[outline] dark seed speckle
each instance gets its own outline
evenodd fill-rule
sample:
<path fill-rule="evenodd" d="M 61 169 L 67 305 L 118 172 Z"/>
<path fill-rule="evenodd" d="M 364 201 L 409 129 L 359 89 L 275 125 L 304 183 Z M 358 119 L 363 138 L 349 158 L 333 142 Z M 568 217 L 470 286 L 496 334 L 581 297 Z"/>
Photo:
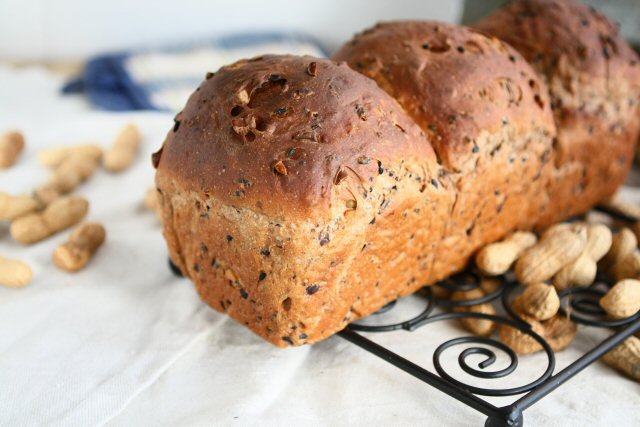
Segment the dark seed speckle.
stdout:
<path fill-rule="evenodd" d="M 269 80 L 272 82 L 284 84 L 288 81 L 280 75 L 278 74 L 272 74 L 269 76 Z"/>

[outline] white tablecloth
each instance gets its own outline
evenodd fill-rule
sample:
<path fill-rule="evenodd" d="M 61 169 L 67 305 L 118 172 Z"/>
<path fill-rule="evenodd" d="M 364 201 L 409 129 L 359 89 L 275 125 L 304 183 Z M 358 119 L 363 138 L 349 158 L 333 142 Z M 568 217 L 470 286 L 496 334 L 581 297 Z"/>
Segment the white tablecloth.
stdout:
<path fill-rule="evenodd" d="M 207 425 L 363 425 L 483 425 L 485 417 L 336 336 L 316 345 L 284 350 L 275 348 L 201 302 L 189 281 L 174 277 L 167 267 L 167 252 L 156 217 L 142 208 L 142 198 L 154 179 L 149 154 L 159 147 L 172 122 L 170 115 L 158 113 L 115 114 L 93 110 L 81 97 L 59 97 L 60 79 L 40 69 L 11 70 L 0 67 L 0 131 L 15 127 L 26 133 L 27 149 L 17 166 L 0 174 L 0 191 L 27 192 L 44 181 L 49 173 L 35 161 L 38 148 L 91 140 L 108 147 L 120 127 L 131 120 L 141 128 L 144 138 L 143 152 L 133 168 L 117 176 L 100 171 L 76 192 L 90 199 L 91 209 L 87 219 L 105 224 L 108 239 L 88 268 L 76 274 L 63 273 L 52 265 L 51 257 L 54 247 L 68 238 L 67 231 L 36 245 L 24 247 L 10 239 L 7 224 L 0 224 L 0 255 L 21 258 L 32 265 L 36 279 L 27 288 L 17 290 L 0 287 L 0 426 L 152 425 L 157 426 Z M 525 412 L 526 425 L 640 425 L 640 386 L 598 362 Z M 440 323 L 413 333 L 403 332 L 373 336 L 402 354 L 430 368 L 434 346 L 462 332 L 453 324 Z M 556 356 L 560 369 L 602 338 L 601 331 L 582 327 L 572 348 Z M 516 375 L 498 384 L 521 384 L 541 373 L 547 360 L 540 354 L 522 358 Z M 455 373 L 455 356 L 445 359 Z M 496 404 L 507 404 L 511 399 L 492 399 Z M 504 366 L 504 358 L 499 358 L 496 369 Z"/>

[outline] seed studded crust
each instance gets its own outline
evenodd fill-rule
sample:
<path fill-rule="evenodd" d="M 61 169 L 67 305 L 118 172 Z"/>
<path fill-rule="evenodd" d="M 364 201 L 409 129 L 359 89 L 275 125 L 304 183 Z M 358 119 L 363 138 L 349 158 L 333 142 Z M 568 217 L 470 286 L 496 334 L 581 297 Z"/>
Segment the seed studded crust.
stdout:
<path fill-rule="evenodd" d="M 640 59 L 620 35 L 616 24 L 592 8 L 571 0 L 520 0 L 512 2 L 475 25 L 476 29 L 500 38 L 514 47 L 530 62 L 549 87 L 553 112 L 558 131 L 554 154 L 555 171 L 550 196 L 554 201 L 554 208 L 541 217 L 540 226 L 546 226 L 561 218 L 582 212 L 594 204 L 611 196 L 624 181 L 632 163 L 635 146 L 640 130 Z"/>
<path fill-rule="evenodd" d="M 331 207 L 331 189 L 345 176 L 351 174 L 368 188 L 372 179 L 392 161 L 401 158 L 408 162 L 419 158 L 425 168 L 424 174 L 437 179 L 438 167 L 432 148 L 419 129 L 403 112 L 397 102 L 378 88 L 375 83 L 343 65 L 337 65 L 331 61 L 309 57 L 279 56 L 264 56 L 238 62 L 222 68 L 202 84 L 190 98 L 185 108 L 176 118 L 181 124 L 177 131 L 170 131 L 157 161 L 159 175 L 172 174 L 188 186 L 221 199 L 227 204 L 247 208 L 279 218 L 328 218 Z M 306 70 L 311 62 L 315 62 L 315 76 L 309 75 Z M 372 160 L 366 163 L 357 161 L 362 155 Z"/>
<path fill-rule="evenodd" d="M 555 128 L 545 86 L 536 73 L 516 51 L 497 39 L 487 37 L 467 28 L 439 22 L 405 21 L 379 24 L 359 34 L 336 53 L 334 59 L 347 62 L 352 68 L 375 80 L 381 88 L 394 97 L 431 140 L 444 172 L 443 180 L 449 180 L 456 190 L 456 198 L 442 242 L 437 243 L 436 280 L 464 268 L 470 255 L 486 244 L 500 238 L 516 228 L 530 229 L 548 206 L 547 190 L 553 167 L 551 155 Z"/>
<path fill-rule="evenodd" d="M 535 72 L 517 52 L 499 40 L 487 37 L 468 28 L 440 22 L 426 21 L 383 22 L 357 35 L 334 55 L 333 59 L 346 62 L 354 69 L 375 80 L 381 88 L 394 97 L 418 125 L 431 137 L 435 149 L 446 171 L 453 173 L 463 173 L 476 170 L 480 161 L 489 154 L 492 159 L 503 154 L 500 140 L 486 138 L 508 128 L 512 136 L 529 136 L 532 129 L 536 128 L 552 137 L 555 132 L 550 109 L 538 106 L 533 98 L 539 97 L 544 104 L 548 104 L 546 92 Z M 545 146 L 539 153 L 537 147 L 529 147 L 531 155 L 544 153 Z M 467 46 L 462 54 L 456 50 L 456 46 Z M 510 57 L 518 58 L 516 62 L 511 62 Z"/>
<path fill-rule="evenodd" d="M 317 342 L 335 333 L 349 322 L 373 312 L 390 301 L 463 269 L 476 249 L 517 229 L 527 229 L 575 211 L 549 202 L 557 196 L 574 196 L 573 188 L 580 185 L 586 160 L 559 167 L 555 125 L 545 84 L 519 54 L 502 42 L 460 27 L 434 23 L 392 23 L 367 30 L 336 56 L 350 63 L 376 45 L 376 60 L 356 72 L 343 63 L 307 57 L 269 56 L 240 61 L 209 75 L 190 99 L 159 152 L 153 158 L 163 215 L 164 231 L 173 261 L 194 281 L 202 298 L 215 309 L 224 311 L 272 343 L 283 346 Z M 632 124 L 624 132 L 635 132 Z"/>
<path fill-rule="evenodd" d="M 218 310 L 224 311 L 276 345 L 311 343 L 322 339 L 388 301 L 416 291 L 433 276 L 435 243 L 440 241 L 455 198 L 452 186 L 443 176 L 429 141 L 404 113 L 399 105 L 372 81 L 345 66 L 325 60 L 295 57 L 267 57 L 226 67 L 207 80 L 177 119 L 182 122 L 177 132 L 170 132 L 159 157 L 156 181 L 160 194 L 165 234 L 173 261 L 195 282 L 202 299 Z M 233 129 L 233 121 L 239 118 L 267 130 L 250 142 Z M 273 93 L 265 94 L 247 87 L 248 83 L 266 78 Z M 237 90 L 247 90 L 250 100 L 239 113 L 235 107 Z M 281 118 L 268 115 L 284 105 L 292 114 Z M 273 168 L 280 160 L 287 168 L 286 176 Z M 310 61 L 316 62 L 314 76 L 306 72 Z"/>

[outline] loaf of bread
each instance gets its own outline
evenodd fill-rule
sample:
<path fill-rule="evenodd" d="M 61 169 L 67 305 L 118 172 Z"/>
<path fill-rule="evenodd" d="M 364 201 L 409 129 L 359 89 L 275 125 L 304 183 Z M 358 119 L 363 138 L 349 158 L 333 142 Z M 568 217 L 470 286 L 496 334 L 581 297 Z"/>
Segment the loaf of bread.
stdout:
<path fill-rule="evenodd" d="M 504 40 L 521 53 L 533 66 L 548 86 L 557 132 L 555 164 L 560 173 L 554 185 L 552 197 L 561 217 L 583 212 L 599 201 L 610 197 L 615 189 L 623 183 L 633 160 L 630 149 L 637 140 L 640 123 L 638 119 L 640 68 L 637 55 L 619 34 L 617 24 L 592 8 L 574 1 L 558 0 L 520 0 L 512 2 L 475 25 L 476 29 Z"/>
<path fill-rule="evenodd" d="M 500 39 L 463 27 L 435 22 L 400 22 L 381 24 L 356 36 L 336 54 L 334 60 L 289 56 L 267 56 L 240 61 L 209 74 L 189 100 L 159 152 L 153 158 L 163 214 L 164 231 L 172 259 L 193 282 L 204 301 L 242 323 L 278 347 L 318 342 L 389 302 L 464 269 L 476 250 L 514 230 L 539 228 L 584 211 L 613 192 L 626 176 L 638 133 L 640 82 L 635 56 L 613 30 L 609 36 L 617 44 L 607 58 L 623 91 L 600 91 L 600 74 L 588 67 L 557 79 L 571 78 L 570 88 L 548 92 L 556 75 L 526 62 L 527 52 L 516 45 L 523 55 Z M 594 43 L 591 33 L 565 28 L 574 18 L 545 22 L 540 31 L 568 31 L 575 42 Z M 538 46 L 552 52 L 558 40 L 539 37 Z M 559 100 L 574 118 L 564 121 L 555 106 Z M 603 138 L 602 127 L 620 129 L 617 138 Z"/>
<path fill-rule="evenodd" d="M 421 128 L 433 146 L 443 170 L 442 180 L 447 182 L 455 195 L 442 236 L 430 236 L 439 240 L 434 250 L 437 254 L 433 271 L 420 280 L 429 284 L 465 267 L 470 255 L 478 248 L 505 235 L 516 228 L 527 229 L 534 227 L 542 217 L 556 212 L 547 191 L 554 169 L 553 141 L 556 131 L 545 86 L 531 67 L 516 51 L 498 39 L 486 37 L 468 28 L 436 22 L 392 22 L 379 25 L 358 35 L 337 52 L 333 59 L 347 62 L 352 68 L 376 81 L 378 85 L 397 100 L 406 112 Z"/>

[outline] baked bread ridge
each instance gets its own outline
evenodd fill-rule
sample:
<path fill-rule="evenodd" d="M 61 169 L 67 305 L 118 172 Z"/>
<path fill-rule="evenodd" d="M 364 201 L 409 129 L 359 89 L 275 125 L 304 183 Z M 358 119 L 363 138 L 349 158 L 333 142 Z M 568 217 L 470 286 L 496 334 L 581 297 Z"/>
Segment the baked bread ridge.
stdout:
<path fill-rule="evenodd" d="M 192 94 L 183 111 L 176 116 L 174 129 L 168 135 L 161 151 L 156 156 L 159 174 L 173 170 L 187 183 L 236 206 L 248 207 L 278 217 L 327 217 L 332 206 L 328 191 L 350 170 L 365 181 L 378 174 L 379 165 L 398 158 L 421 158 L 438 169 L 433 149 L 422 132 L 404 112 L 395 100 L 379 89 L 375 83 L 347 67 L 328 60 L 309 57 L 267 55 L 224 66 L 216 73 L 209 73 L 201 86 Z"/>
<path fill-rule="evenodd" d="M 624 181 L 631 166 L 636 143 L 640 132 L 640 61 L 638 56 L 621 36 L 616 24 L 593 8 L 572 0 L 515 0 L 472 26 L 476 29 L 499 38 L 510 44 L 526 58 L 546 82 L 549 88 L 552 108 L 558 131 L 555 160 L 558 170 L 552 198 L 557 201 L 557 209 L 542 217 L 540 225 L 548 225 L 563 217 L 581 212 L 599 201 L 609 198 Z"/>
<path fill-rule="evenodd" d="M 441 160 L 445 174 L 455 187 L 458 196 L 449 220 L 444 240 L 438 244 L 438 258 L 434 273 L 427 283 L 432 283 L 462 269 L 471 255 L 480 247 L 501 237 L 515 229 L 530 229 L 551 206 L 548 193 L 553 175 L 553 143 L 556 133 L 545 84 L 519 53 L 498 39 L 489 37 L 465 27 L 435 21 L 398 21 L 379 24 L 357 35 L 334 55 L 335 60 L 347 62 L 351 67 L 373 79 L 399 102 L 433 142 L 436 153 Z"/>
<path fill-rule="evenodd" d="M 371 80 L 345 66 L 310 57 L 268 56 L 235 63 L 210 76 L 191 97 L 154 161 L 157 167 L 156 184 L 160 193 L 165 234 L 171 257 L 185 275 L 193 280 L 202 299 L 218 311 L 223 311 L 277 346 L 317 342 L 344 327 L 350 321 L 378 308 L 371 306 L 358 308 L 363 300 L 386 301 L 419 289 L 430 274 L 433 263 L 424 246 L 440 240 L 456 195 L 443 174 L 426 135 L 404 113 L 399 105 Z M 397 283 L 394 293 L 375 282 Z M 287 169 L 278 170 L 278 161 Z M 290 114 L 281 113 L 284 106 Z"/>

